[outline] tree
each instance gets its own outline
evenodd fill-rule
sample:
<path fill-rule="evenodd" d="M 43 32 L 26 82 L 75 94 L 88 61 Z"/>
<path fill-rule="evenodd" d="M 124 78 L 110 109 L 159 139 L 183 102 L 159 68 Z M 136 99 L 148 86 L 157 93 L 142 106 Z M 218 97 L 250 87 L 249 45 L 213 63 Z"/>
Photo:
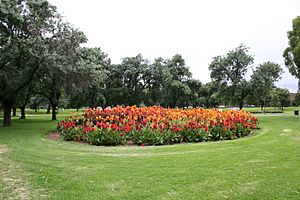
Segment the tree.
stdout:
<path fill-rule="evenodd" d="M 270 98 L 272 89 L 274 88 L 274 82 L 279 80 L 282 72 L 282 70 L 279 64 L 274 63 L 270 62 L 266 62 L 264 63 L 259 65 L 256 69 L 251 76 L 250 85 L 250 90 L 254 100 L 255 100 L 260 103 L 261 109 L 262 111 L 268 99 Z"/>
<path fill-rule="evenodd" d="M 172 57 L 172 59 L 167 60 L 165 65 L 166 67 L 164 71 L 163 69 L 163 76 L 164 84 L 163 82 L 164 92 L 164 104 L 170 106 L 170 107 L 174 107 L 179 103 L 181 107 L 183 106 L 185 97 L 191 93 L 190 89 L 187 83 L 189 79 L 191 79 L 192 74 L 189 70 L 189 68 L 185 65 L 185 61 L 181 55 L 180 54 L 176 54 L 176 55 Z"/>
<path fill-rule="evenodd" d="M 16 102 L 16 105 L 20 108 L 21 114 L 20 119 L 25 119 L 26 117 L 25 108 L 26 110 L 26 105 L 28 104 L 33 93 L 33 84 L 30 84 L 22 90 L 18 95 Z"/>
<path fill-rule="evenodd" d="M 50 5 L 47 1 L 41 0 L 21 0 L 17 1 L 5 0 L 0 1 L 0 100 L 4 110 L 4 116 L 3 125 L 7 126 L 11 125 L 11 109 L 16 103 L 16 98 L 23 89 L 27 87 L 38 73 L 47 52 L 46 46 L 48 41 L 49 28 L 51 28 L 53 19 L 56 15 L 56 8 Z"/>
<path fill-rule="evenodd" d="M 49 102 L 49 100 L 45 97 L 42 95 L 34 95 L 34 93 L 31 99 L 30 98 L 29 105 L 30 109 L 33 109 L 36 113 L 40 107 L 45 107 L 43 108 L 47 107 L 47 106 Z"/>
<path fill-rule="evenodd" d="M 145 91 L 149 84 L 149 79 L 146 77 L 150 74 L 147 74 L 147 73 L 149 66 L 149 61 L 143 58 L 144 57 L 140 54 L 139 54 L 135 57 L 126 57 L 122 59 L 122 62 L 119 67 L 123 72 L 123 79 L 124 89 L 125 94 L 128 94 L 124 97 L 127 101 L 127 105 L 137 105 L 146 99 L 145 97 L 146 95 Z"/>
<path fill-rule="evenodd" d="M 286 107 L 289 106 L 291 102 L 290 103 L 289 96 L 289 91 L 286 89 L 279 88 L 275 88 L 271 93 L 272 101 L 272 103 L 274 107 L 278 107 L 282 109 L 284 108 L 282 107 Z"/>
<path fill-rule="evenodd" d="M 106 101 L 106 105 L 118 105 L 127 104 L 127 101 L 128 95 L 125 88 L 124 83 L 123 74 L 124 70 L 121 65 L 109 65 L 109 70 L 108 68 L 105 81 L 105 85 L 104 96 Z"/>
<path fill-rule="evenodd" d="M 164 91 L 164 84 L 166 67 L 165 66 L 166 62 L 163 58 L 159 57 L 154 60 L 154 64 L 153 62 L 149 67 L 150 67 L 149 72 L 150 70 L 150 76 L 146 76 L 151 80 L 147 81 L 150 83 L 148 89 L 148 101 L 146 101 L 147 104 L 154 105 L 161 105 L 163 101 Z"/>
<path fill-rule="evenodd" d="M 188 80 L 187 84 L 190 89 L 190 94 L 191 95 L 187 96 L 187 101 L 194 107 L 200 106 L 200 98 L 203 85 L 202 84 L 199 80 L 193 79 L 189 79 L 191 80 Z"/>
<path fill-rule="evenodd" d="M 207 108 L 216 107 L 220 104 L 222 100 L 221 99 L 220 90 L 219 92 L 220 86 L 218 82 L 210 82 L 203 85 L 203 86 L 201 90 L 199 100 L 201 105 Z"/>
<path fill-rule="evenodd" d="M 227 92 L 230 93 L 231 99 L 233 102 L 238 104 L 240 109 L 242 109 L 244 101 L 248 93 L 247 88 L 248 90 L 248 85 L 245 76 L 247 72 L 249 67 L 253 62 L 253 56 L 248 55 L 249 48 L 242 44 L 235 49 L 230 51 L 224 56 L 220 56 L 214 57 L 212 62 L 210 63 L 209 68 L 211 72 L 211 77 L 213 81 L 217 81 L 221 85 L 227 85 L 228 87 Z"/>
<path fill-rule="evenodd" d="M 300 104 L 300 93 L 297 93 L 295 96 L 295 98 L 293 103 L 297 106 L 299 106 Z"/>
<path fill-rule="evenodd" d="M 59 104 L 59 101 L 63 94 L 70 90 L 77 85 L 85 82 L 86 78 L 81 76 L 80 72 L 83 66 L 79 65 L 80 66 L 76 65 L 79 55 L 80 44 L 86 42 L 86 38 L 83 32 L 77 30 L 73 28 L 70 24 L 63 22 L 61 18 L 58 18 L 54 21 L 52 21 L 52 25 L 51 38 L 47 46 L 48 50 L 48 54 L 43 63 L 41 76 L 36 93 L 43 95 L 49 99 L 50 104 L 52 108 L 52 120 L 56 120 L 56 110 Z"/>
<path fill-rule="evenodd" d="M 107 88 L 105 83 L 107 79 L 107 74 L 111 64 L 107 54 L 102 52 L 100 48 L 91 48 L 83 47 L 85 48 L 80 48 L 79 53 L 79 58 L 76 64 L 81 70 L 77 70 L 81 77 L 84 77 L 80 84 L 76 84 L 76 86 L 69 93 L 70 98 L 71 96 L 72 103 L 77 109 L 83 105 L 87 105 L 93 108 L 100 106 L 105 106 L 106 100 L 104 94 L 104 90 Z"/>
<path fill-rule="evenodd" d="M 289 41 L 289 45 L 285 50 L 283 54 L 284 59 L 286 67 L 288 68 L 290 73 L 298 79 L 298 91 L 300 91 L 300 16 L 299 16 L 295 18 L 292 23 L 292 30 L 287 32 L 287 34 Z"/>

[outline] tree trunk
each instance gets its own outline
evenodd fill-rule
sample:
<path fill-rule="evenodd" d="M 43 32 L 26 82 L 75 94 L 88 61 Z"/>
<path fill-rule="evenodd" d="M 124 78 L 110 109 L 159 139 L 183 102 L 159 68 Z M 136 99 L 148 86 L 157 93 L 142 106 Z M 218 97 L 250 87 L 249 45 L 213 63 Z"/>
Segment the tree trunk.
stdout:
<path fill-rule="evenodd" d="M 53 106 L 52 104 L 52 120 L 57 120 L 56 115 L 56 107 L 58 107 L 54 104 Z"/>
<path fill-rule="evenodd" d="M 25 98 L 21 106 L 20 107 L 21 114 L 20 119 L 26 119 L 26 111 L 25 113 L 26 106 L 30 98 L 31 94 L 31 88 L 28 89 L 30 90 L 28 90 Z"/>
<path fill-rule="evenodd" d="M 280 102 L 280 105 L 282 112 L 284 108 L 284 106 L 283 102 Z"/>
<path fill-rule="evenodd" d="M 21 106 L 23 107 L 20 107 L 21 113 L 20 119 L 26 119 L 25 108 L 25 106 Z"/>
<path fill-rule="evenodd" d="M 17 111 L 16 107 L 13 107 L 13 112 L 12 116 L 16 116 L 16 109 Z"/>
<path fill-rule="evenodd" d="M 243 106 L 243 101 L 242 99 L 239 103 L 239 109 L 242 110 Z"/>
<path fill-rule="evenodd" d="M 261 101 L 261 111 L 263 111 L 264 105 Z"/>
<path fill-rule="evenodd" d="M 4 115 L 3 126 L 10 126 L 11 124 L 11 109 L 12 109 L 10 105 L 4 105 L 3 103 L 2 107 L 3 105 Z"/>
<path fill-rule="evenodd" d="M 46 114 L 50 114 L 51 107 L 49 103 L 48 105 Z"/>

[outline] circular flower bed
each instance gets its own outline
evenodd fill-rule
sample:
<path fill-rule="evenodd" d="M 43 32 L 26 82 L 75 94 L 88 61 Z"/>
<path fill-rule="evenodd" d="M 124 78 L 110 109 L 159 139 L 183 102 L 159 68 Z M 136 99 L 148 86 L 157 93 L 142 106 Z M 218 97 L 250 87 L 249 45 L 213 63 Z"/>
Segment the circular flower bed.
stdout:
<path fill-rule="evenodd" d="M 229 140 L 249 135 L 257 128 L 258 120 L 248 112 L 242 111 L 223 110 L 193 109 L 168 109 L 156 106 L 150 107 L 143 107 L 129 106 L 127 107 L 117 107 L 102 109 L 88 109 L 81 115 L 71 116 L 58 123 L 58 129 L 61 133 L 64 140 L 69 140 L 89 143 L 95 145 L 129 145 L 133 144 L 142 145 L 159 145 L 180 143 L 189 142 L 198 142 L 214 140 Z"/>

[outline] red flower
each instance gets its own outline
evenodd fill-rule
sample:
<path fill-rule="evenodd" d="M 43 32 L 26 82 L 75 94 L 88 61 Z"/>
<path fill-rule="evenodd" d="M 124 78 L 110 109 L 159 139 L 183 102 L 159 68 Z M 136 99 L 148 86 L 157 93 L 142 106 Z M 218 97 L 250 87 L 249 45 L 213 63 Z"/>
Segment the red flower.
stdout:
<path fill-rule="evenodd" d="M 58 128 L 61 128 L 63 124 L 63 122 L 59 122 L 58 124 Z"/>
<path fill-rule="evenodd" d="M 88 126 L 82 131 L 85 133 L 87 133 L 89 131 L 93 132 L 95 129 L 94 127 Z"/>
<path fill-rule="evenodd" d="M 100 128 L 102 127 L 102 123 L 101 123 L 97 121 L 96 125 L 99 129 Z"/>
<path fill-rule="evenodd" d="M 145 119 L 142 120 L 142 125 L 144 126 L 149 122 Z"/>
<path fill-rule="evenodd" d="M 125 124 L 124 129 L 126 133 L 130 132 L 131 128 L 131 126 L 126 125 Z"/>
<path fill-rule="evenodd" d="M 110 125 L 109 124 L 105 124 L 104 127 L 106 129 L 108 129 Z"/>
<path fill-rule="evenodd" d="M 115 130 L 118 129 L 118 125 L 115 123 L 111 125 L 111 128 Z"/>
<path fill-rule="evenodd" d="M 187 129 L 191 128 L 190 127 L 190 125 L 188 124 L 184 124 L 184 127 Z"/>
<path fill-rule="evenodd" d="M 208 131 L 209 130 L 208 126 L 205 126 L 205 131 Z"/>
<path fill-rule="evenodd" d="M 177 129 L 178 132 L 182 132 L 182 128 L 180 127 L 178 128 Z"/>
<path fill-rule="evenodd" d="M 152 129 L 157 129 L 158 128 L 157 124 L 153 123 L 155 124 L 152 124 Z"/>

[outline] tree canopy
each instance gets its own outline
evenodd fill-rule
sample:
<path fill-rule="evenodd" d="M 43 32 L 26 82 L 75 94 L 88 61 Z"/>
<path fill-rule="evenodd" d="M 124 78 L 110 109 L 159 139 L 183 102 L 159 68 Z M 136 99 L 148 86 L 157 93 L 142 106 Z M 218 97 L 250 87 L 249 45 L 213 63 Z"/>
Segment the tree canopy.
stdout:
<path fill-rule="evenodd" d="M 279 80 L 282 72 L 282 70 L 279 64 L 274 63 L 270 62 L 266 62 L 264 63 L 259 65 L 256 69 L 251 76 L 250 85 L 250 93 L 252 96 L 252 98 L 260 104 L 262 109 L 265 105 L 268 100 L 271 96 L 271 92 L 274 87 L 274 82 Z"/>
<path fill-rule="evenodd" d="M 230 51 L 224 56 L 220 56 L 214 57 L 212 61 L 209 66 L 209 70 L 211 71 L 211 76 L 212 80 L 220 83 L 220 85 L 226 85 L 227 87 L 225 92 L 230 95 L 233 102 L 238 104 L 241 110 L 243 106 L 244 100 L 247 95 L 248 84 L 245 76 L 251 64 L 253 64 L 253 60 L 254 60 L 253 56 L 248 54 L 249 48 L 242 44 L 236 48 Z"/>
<path fill-rule="evenodd" d="M 21 91 L 29 85 L 39 72 L 44 61 L 48 54 L 47 46 L 51 38 L 51 33 L 53 25 L 53 21 L 58 17 L 55 7 L 50 5 L 47 1 L 38 0 L 20 0 L 18 1 L 4 0 L 0 2 L 0 84 L 0 100 L 4 110 L 4 125 L 10 125 L 10 111 L 12 107 L 16 102 L 16 98 Z"/>
<path fill-rule="evenodd" d="M 300 16 L 299 16 L 295 18 L 292 23 L 292 30 L 287 32 L 287 35 L 289 40 L 289 44 L 287 48 L 285 50 L 283 54 L 284 59 L 286 67 L 288 68 L 290 73 L 298 79 L 298 92 L 300 89 Z"/>

